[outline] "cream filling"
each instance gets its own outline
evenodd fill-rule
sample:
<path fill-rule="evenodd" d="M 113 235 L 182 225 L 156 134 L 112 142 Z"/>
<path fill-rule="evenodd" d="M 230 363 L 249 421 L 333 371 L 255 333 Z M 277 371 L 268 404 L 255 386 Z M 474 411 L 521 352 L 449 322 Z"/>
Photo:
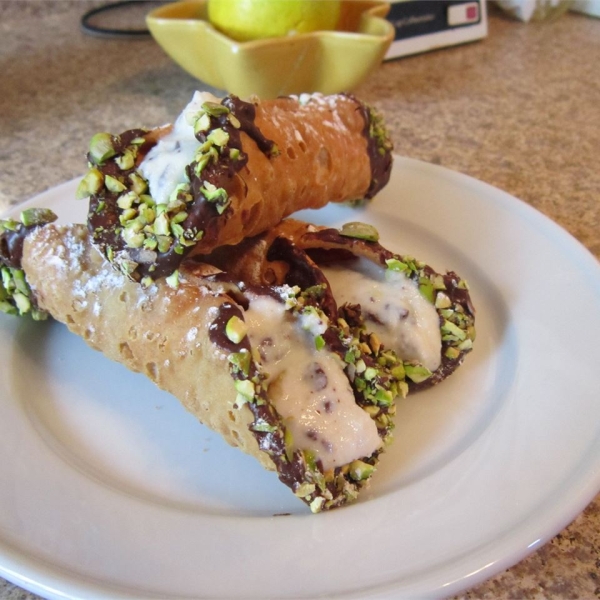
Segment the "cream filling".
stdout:
<path fill-rule="evenodd" d="M 208 92 L 201 92 L 197 91 L 174 123 L 172 130 L 162 138 L 158 142 L 148 153 L 137 169 L 148 182 L 150 195 L 159 204 L 167 204 L 170 196 L 177 186 L 188 181 L 185 171 L 186 166 L 194 160 L 196 152 L 200 144 L 194 135 L 193 118 L 201 109 L 203 103 L 208 101 L 217 103 L 221 101 Z"/>
<path fill-rule="evenodd" d="M 415 360 L 434 372 L 441 364 L 441 336 L 439 316 L 435 308 L 420 292 L 417 284 L 400 272 L 388 270 L 366 259 L 361 258 L 356 261 L 340 264 L 325 265 L 322 269 L 331 286 L 334 297 L 339 305 L 349 302 L 360 305 L 369 330 L 376 334 L 385 347 L 392 349 L 404 360 Z"/>
<path fill-rule="evenodd" d="M 326 324 L 315 322 L 314 315 L 300 319 L 300 323 L 285 308 L 283 304 L 268 296 L 253 297 L 245 316 L 251 346 L 260 354 L 262 366 L 268 375 L 269 396 L 293 437 L 293 446 L 298 449 L 310 450 L 321 460 L 325 471 L 371 455 L 382 443 L 375 423 L 363 409 L 356 404 L 353 391 L 338 356 L 325 349 L 315 350 L 314 333 L 325 330 Z"/>

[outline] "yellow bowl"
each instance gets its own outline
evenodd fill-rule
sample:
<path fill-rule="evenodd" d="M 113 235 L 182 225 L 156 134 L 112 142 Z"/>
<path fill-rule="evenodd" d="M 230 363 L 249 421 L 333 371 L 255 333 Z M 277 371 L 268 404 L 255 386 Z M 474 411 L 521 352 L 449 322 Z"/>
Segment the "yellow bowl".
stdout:
<path fill-rule="evenodd" d="M 340 21 L 335 31 L 324 31 L 246 42 L 238 42 L 222 34 L 209 23 L 207 16 L 207 0 L 188 0 L 164 5 L 150 12 L 146 19 L 151 34 L 170 57 L 190 74 L 212 86 L 243 97 L 254 94 L 264 98 L 307 92 L 335 93 L 352 90 L 368 76 L 369 72 L 380 64 L 394 36 L 394 27 L 385 19 L 390 5 L 386 2 L 362 0 L 343 0 Z"/>

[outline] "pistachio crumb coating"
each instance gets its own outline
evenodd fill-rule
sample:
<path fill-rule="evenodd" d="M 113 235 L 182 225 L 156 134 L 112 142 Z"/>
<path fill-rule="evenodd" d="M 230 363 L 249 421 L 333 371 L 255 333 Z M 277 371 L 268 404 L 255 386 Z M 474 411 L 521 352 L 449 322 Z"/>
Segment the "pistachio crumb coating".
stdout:
<path fill-rule="evenodd" d="M 352 96 L 341 94 L 332 96 L 312 95 L 246 102 L 232 95 L 220 100 L 201 97 L 190 105 L 173 126 L 152 130 L 134 129 L 118 135 L 99 133 L 93 136 L 87 157 L 89 170 L 80 182 L 77 198 L 89 198 L 88 227 L 96 246 L 122 273 L 135 280 L 147 282 L 171 275 L 186 256 L 209 252 L 221 245 L 235 243 L 273 227 L 284 217 L 302 208 L 318 208 L 331 201 L 340 202 L 373 197 L 389 180 L 392 161 L 392 145 L 381 115 Z M 162 185 L 160 176 L 153 180 L 150 165 L 162 152 L 160 160 L 166 162 L 165 172 L 176 170 L 176 183 L 163 194 L 152 187 Z M 178 164 L 183 146 L 188 149 L 184 163 Z M 185 131 L 186 138 L 174 137 L 176 131 Z"/>
<path fill-rule="evenodd" d="M 340 230 L 291 222 L 291 227 L 294 231 L 291 237 L 296 245 L 304 249 L 317 263 L 337 259 L 342 265 L 345 260 L 353 260 L 357 257 L 363 257 L 385 270 L 401 274 L 418 286 L 419 292 L 437 311 L 441 336 L 441 359 L 439 367 L 432 371 L 414 361 L 404 361 L 406 380 L 409 390 L 414 391 L 431 387 L 446 378 L 459 367 L 467 354 L 472 350 L 476 335 L 475 324 L 475 310 L 472 303 L 467 282 L 453 271 L 442 274 L 412 256 L 396 254 L 381 246 L 373 235 L 371 225 L 363 224 L 371 237 L 367 237 L 361 232 L 356 234 L 359 224 L 352 225 L 354 232 L 349 235 L 347 227 Z"/>
<path fill-rule="evenodd" d="M 341 317 L 333 324 L 318 306 L 323 290 L 311 288 L 304 290 L 283 286 L 278 292 L 288 311 L 297 316 L 314 314 L 328 325 L 324 333 L 315 335 L 316 347 L 326 347 L 337 354 L 344 369 L 352 381 L 355 400 L 376 423 L 378 433 L 383 442 L 382 446 L 370 455 L 358 458 L 342 466 L 326 470 L 312 451 L 295 447 L 293 437 L 269 396 L 269 386 L 245 335 L 235 334 L 228 359 L 237 394 L 236 405 L 250 408 L 254 417 L 249 426 L 256 436 L 259 448 L 269 455 L 281 480 L 316 513 L 338 507 L 355 500 L 374 472 L 381 452 L 391 439 L 395 409 L 394 399 L 398 383 L 386 367 L 378 362 L 379 356 L 375 346 L 364 337 L 360 325 L 351 326 Z M 225 330 L 225 337 L 231 342 L 230 330 L 233 320 L 238 323 L 243 314 L 235 315 L 236 309 L 231 305 L 224 305 L 215 322 L 215 329 Z M 212 338 L 221 345 L 229 346 L 216 332 Z M 193 272 L 193 265 L 187 262 L 185 267 Z M 230 283 L 227 287 L 230 291 L 238 286 Z M 244 293 L 238 289 L 235 295 Z"/>
<path fill-rule="evenodd" d="M 58 218 L 50 209 L 32 208 L 21 212 L 19 220 L 7 219 L 0 221 L 0 311 L 10 314 L 22 316 L 28 314 L 35 320 L 43 320 L 47 318 L 47 313 L 39 308 L 35 297 L 26 279 L 21 263 L 24 239 L 33 229 L 54 221 Z"/>
<path fill-rule="evenodd" d="M 379 244 L 379 234 L 372 225 L 355 222 L 344 225 L 340 230 L 318 226 L 288 218 L 267 234 L 245 241 L 236 248 L 220 248 L 204 259 L 217 266 L 230 265 L 231 274 L 245 273 L 252 283 L 310 283 L 318 280 L 322 284 L 331 285 L 322 269 L 332 263 L 353 265 L 358 258 L 364 258 L 385 273 L 402 275 L 414 284 L 422 296 L 437 312 L 436 326 L 440 330 L 439 365 L 431 370 L 417 360 L 401 356 L 390 344 L 384 344 L 374 336 L 380 345 L 378 361 L 392 371 L 397 379 L 398 393 L 404 396 L 407 392 L 424 389 L 440 382 L 456 370 L 473 347 L 475 336 L 475 310 L 472 303 L 467 282 L 454 272 L 439 273 L 424 263 L 410 256 L 395 254 Z M 330 295 L 328 312 L 344 315 L 358 315 L 365 330 L 369 330 L 370 324 L 363 321 L 368 306 L 356 306 L 354 302 L 338 305 L 335 288 Z M 309 274 L 308 263 L 312 263 L 312 269 Z M 307 258 L 299 259 L 304 253 Z"/>

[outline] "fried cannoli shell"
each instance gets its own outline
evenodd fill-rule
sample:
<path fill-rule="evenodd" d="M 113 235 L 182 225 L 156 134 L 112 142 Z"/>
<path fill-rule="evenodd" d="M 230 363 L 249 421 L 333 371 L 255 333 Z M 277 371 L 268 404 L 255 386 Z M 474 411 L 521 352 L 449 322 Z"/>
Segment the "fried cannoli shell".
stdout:
<path fill-rule="evenodd" d="M 165 213 L 170 224 L 178 219 L 177 214 L 185 213 L 186 217 L 175 231 L 166 231 L 164 219 L 160 227 L 155 227 L 139 198 L 125 208 L 120 198 L 134 187 L 132 176 L 139 188 L 140 163 L 169 129 L 144 133 L 137 130 L 113 137 L 110 157 L 99 161 L 92 151 L 88 156 L 93 164 L 94 186 L 90 199 L 88 226 L 96 244 L 110 260 L 115 261 L 134 278 L 158 278 L 172 273 L 186 256 L 208 253 L 223 245 L 234 244 L 268 230 L 292 213 L 305 208 L 319 208 L 330 202 L 339 202 L 373 197 L 389 180 L 392 162 L 392 145 L 379 116 L 371 108 L 349 95 L 324 96 L 316 94 L 304 98 L 288 97 L 272 100 L 245 102 L 234 96 L 229 96 L 203 114 L 206 122 L 195 138 L 205 147 L 186 168 L 189 184 L 185 184 L 178 195 L 181 206 Z M 143 211 L 144 229 L 128 236 L 127 230 Z M 136 157 L 135 164 L 123 159 L 128 153 Z M 160 245 L 156 246 L 157 231 L 161 232 Z M 119 181 L 116 188 L 113 179 L 107 184 L 107 176 Z"/>
<path fill-rule="evenodd" d="M 377 232 L 371 226 L 360 223 L 353 223 L 347 228 L 337 229 L 319 226 L 293 219 L 286 219 L 266 234 L 245 240 L 237 246 L 220 248 L 203 259 L 219 268 L 228 265 L 230 275 L 243 274 L 246 280 L 258 285 L 276 285 L 286 283 L 293 285 L 311 285 L 320 266 L 332 262 L 353 261 L 360 256 L 386 269 L 400 267 L 406 276 L 417 283 L 421 291 L 434 305 L 439 315 L 442 336 L 441 365 L 428 377 L 419 381 L 407 381 L 412 391 L 428 388 L 444 380 L 458 368 L 472 348 L 472 343 L 475 337 L 475 312 L 466 282 L 454 272 L 438 273 L 429 266 L 411 257 L 396 254 L 385 248 L 376 241 L 370 241 L 356 235 L 369 237 Z M 343 315 L 350 321 L 357 311 L 342 307 Z M 300 251 L 307 255 L 306 261 L 299 261 L 294 258 Z M 315 268 L 310 273 L 306 267 L 309 261 Z M 334 304 L 333 312 L 339 308 Z"/>
<path fill-rule="evenodd" d="M 25 240 L 22 265 L 39 306 L 82 338 L 93 348 L 133 371 L 143 373 L 162 389 L 176 396 L 191 413 L 231 444 L 254 456 L 268 469 L 275 469 L 269 455 L 260 450 L 256 439 L 248 427 L 254 416 L 247 408 L 234 408 L 236 393 L 223 353 L 216 352 L 210 337 L 205 334 L 221 308 L 235 305 L 231 298 L 197 285 L 181 284 L 177 290 L 163 284 L 146 289 L 117 272 L 92 246 L 85 226 L 59 227 L 47 226 L 34 231 Z"/>
<path fill-rule="evenodd" d="M 84 225 L 59 226 L 47 224 L 29 229 L 17 229 L 9 238 L 24 242 L 13 263 L 22 270 L 40 311 L 46 311 L 97 350 L 133 371 L 143 373 L 161 388 L 171 393 L 200 421 L 221 435 L 226 441 L 258 459 L 265 468 L 276 471 L 279 478 L 315 512 L 340 506 L 356 498 L 360 489 L 367 484 L 384 446 L 379 445 L 371 454 L 326 470 L 311 452 L 295 447 L 288 438 L 285 422 L 269 399 L 269 390 L 248 337 L 232 341 L 226 326 L 234 316 L 244 321 L 244 302 L 250 298 L 243 295 L 242 288 L 216 276 L 214 267 L 196 262 L 183 265 L 176 289 L 172 280 L 161 280 L 147 287 L 133 281 L 112 267 L 95 248 Z M 387 443 L 391 435 L 394 404 L 393 377 L 376 362 L 377 354 L 367 347 L 363 358 L 364 342 L 355 338 L 347 325 L 343 332 L 328 325 L 320 337 L 328 350 L 337 354 L 340 373 L 346 374 L 345 357 L 349 350 L 373 375 L 359 390 L 353 384 L 354 400 L 375 424 L 375 436 Z M 297 305 L 303 310 L 314 297 L 307 295 Z M 241 382 L 252 386 L 250 396 L 237 384 Z M 242 368 L 241 355 L 252 358 Z M 5 261 L 13 256 L 10 252 L 0 257 Z M 247 398 L 240 402 L 242 392 Z"/>

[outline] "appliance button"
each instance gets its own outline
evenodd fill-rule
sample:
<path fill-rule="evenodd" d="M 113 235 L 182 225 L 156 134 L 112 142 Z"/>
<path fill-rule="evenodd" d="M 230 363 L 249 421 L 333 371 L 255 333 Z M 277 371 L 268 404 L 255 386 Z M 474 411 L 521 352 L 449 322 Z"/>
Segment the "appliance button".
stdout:
<path fill-rule="evenodd" d="M 479 2 L 467 2 L 469 3 L 454 4 L 449 6 L 447 10 L 447 20 L 449 26 L 456 26 L 479 22 Z"/>

